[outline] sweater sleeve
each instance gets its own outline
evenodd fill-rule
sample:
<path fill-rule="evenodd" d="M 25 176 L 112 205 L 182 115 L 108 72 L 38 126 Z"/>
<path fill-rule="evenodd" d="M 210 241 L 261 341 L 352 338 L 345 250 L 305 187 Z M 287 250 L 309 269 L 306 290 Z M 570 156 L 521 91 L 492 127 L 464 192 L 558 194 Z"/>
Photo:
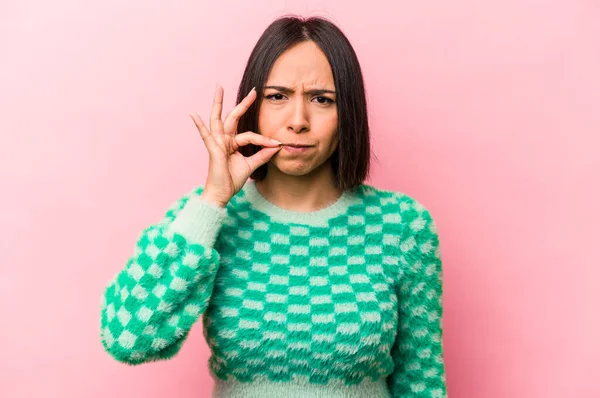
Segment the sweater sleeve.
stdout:
<path fill-rule="evenodd" d="M 442 341 L 442 266 L 439 241 L 436 225 L 429 212 L 419 203 L 413 199 L 404 199 L 400 206 L 406 208 L 402 213 L 404 229 L 400 242 L 401 258 L 401 276 L 399 280 L 397 293 L 398 297 L 399 314 L 397 336 L 391 352 L 395 367 L 393 372 L 388 378 L 388 385 L 393 397 L 412 398 L 447 398 L 447 393 Z"/>
<path fill-rule="evenodd" d="M 125 265 L 104 290 L 101 307 L 101 341 L 106 351 L 118 361 L 133 365 L 171 358 L 179 351 L 192 326 L 206 309 L 212 292 L 220 257 L 214 247 L 217 236 L 226 214 L 226 210 L 198 198 L 203 188 L 199 187 L 194 191 L 182 197 L 168 209 L 162 220 L 144 229 L 138 238 L 134 252 L 127 261 Z"/>

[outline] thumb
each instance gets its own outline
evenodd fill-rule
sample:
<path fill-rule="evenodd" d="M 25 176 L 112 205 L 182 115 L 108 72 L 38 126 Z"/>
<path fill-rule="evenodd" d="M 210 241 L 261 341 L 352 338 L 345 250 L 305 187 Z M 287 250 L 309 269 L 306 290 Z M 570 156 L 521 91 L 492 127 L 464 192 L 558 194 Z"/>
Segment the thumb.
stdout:
<path fill-rule="evenodd" d="M 277 147 L 263 148 L 255 154 L 245 159 L 246 160 L 251 170 L 251 173 L 261 166 L 268 162 L 268 161 L 283 147 L 279 146 Z"/>

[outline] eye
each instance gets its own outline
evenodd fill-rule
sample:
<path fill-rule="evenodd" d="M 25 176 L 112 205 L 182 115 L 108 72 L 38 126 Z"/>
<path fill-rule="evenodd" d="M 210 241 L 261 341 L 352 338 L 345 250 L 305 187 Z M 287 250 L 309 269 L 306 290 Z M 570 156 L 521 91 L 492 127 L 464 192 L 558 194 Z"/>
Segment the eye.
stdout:
<path fill-rule="evenodd" d="M 320 96 L 318 97 L 314 97 L 318 100 L 324 100 L 324 102 L 320 101 L 317 101 L 321 104 L 330 104 L 335 102 L 331 99 L 327 97 Z"/>
<path fill-rule="evenodd" d="M 270 94 L 272 95 L 268 95 L 264 98 L 271 99 L 273 99 L 277 101 L 278 100 L 283 99 L 281 98 L 273 98 L 277 96 L 278 97 L 283 97 L 283 95 L 281 94 Z"/>
<path fill-rule="evenodd" d="M 321 96 L 317 97 L 315 97 L 315 98 L 319 104 L 331 104 L 335 102 L 335 101 L 327 97 Z M 278 94 L 273 94 L 265 96 L 265 98 L 270 100 L 277 101 L 283 100 L 285 96 L 282 94 L 276 93 Z"/>

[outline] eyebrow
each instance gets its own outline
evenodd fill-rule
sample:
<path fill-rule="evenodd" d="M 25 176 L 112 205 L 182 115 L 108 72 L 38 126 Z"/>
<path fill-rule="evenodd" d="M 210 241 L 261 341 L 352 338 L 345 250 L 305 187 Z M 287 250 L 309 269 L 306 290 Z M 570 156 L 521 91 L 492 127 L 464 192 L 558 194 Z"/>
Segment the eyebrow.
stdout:
<path fill-rule="evenodd" d="M 286 94 L 290 94 L 294 92 L 295 91 L 291 88 L 282 86 L 264 86 L 264 89 L 274 89 L 278 91 L 282 92 Z M 326 93 L 335 94 L 335 91 L 324 89 L 312 89 L 314 90 L 309 90 L 305 91 L 306 94 L 315 95 L 325 94 Z"/>

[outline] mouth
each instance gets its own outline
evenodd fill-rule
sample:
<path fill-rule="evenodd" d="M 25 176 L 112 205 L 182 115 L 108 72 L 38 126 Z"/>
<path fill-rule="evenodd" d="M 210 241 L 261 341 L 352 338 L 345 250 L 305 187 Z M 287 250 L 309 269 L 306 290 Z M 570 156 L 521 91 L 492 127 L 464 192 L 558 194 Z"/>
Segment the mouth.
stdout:
<path fill-rule="evenodd" d="M 284 143 L 282 147 L 283 147 L 283 150 L 289 153 L 296 154 L 303 153 L 307 151 L 314 146 L 312 145 L 292 144 L 288 144 Z"/>

